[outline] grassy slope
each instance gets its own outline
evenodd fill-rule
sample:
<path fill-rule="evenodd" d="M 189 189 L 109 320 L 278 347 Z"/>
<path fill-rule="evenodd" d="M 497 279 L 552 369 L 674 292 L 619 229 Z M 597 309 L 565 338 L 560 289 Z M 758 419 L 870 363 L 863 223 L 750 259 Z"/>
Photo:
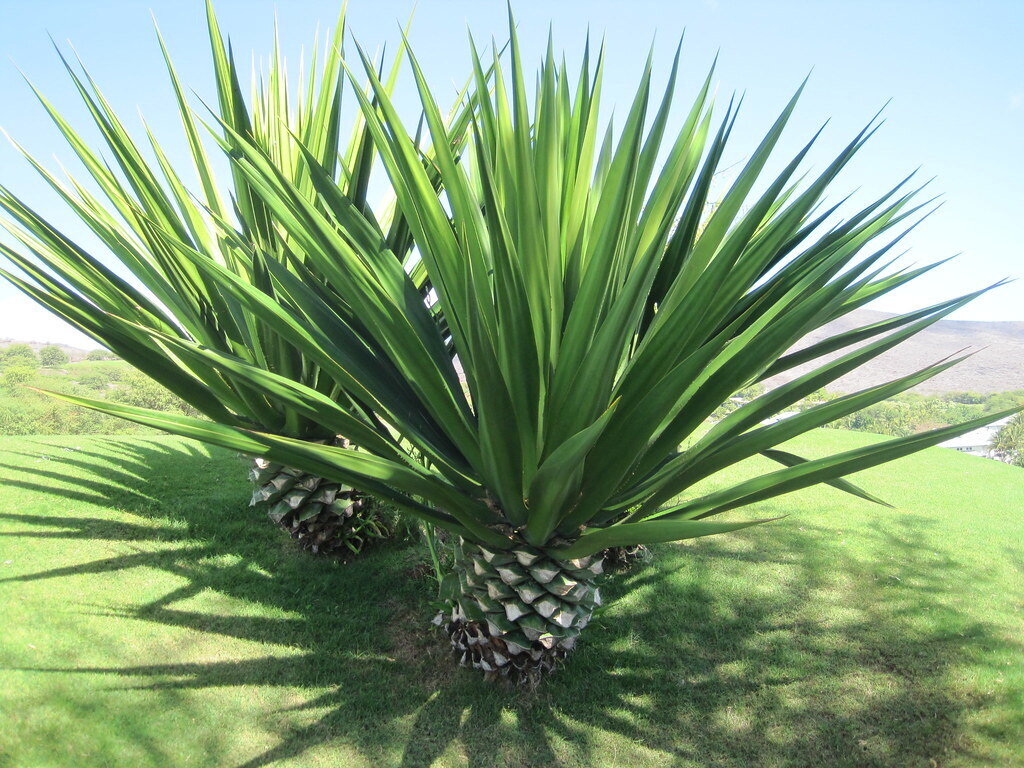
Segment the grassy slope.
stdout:
<path fill-rule="evenodd" d="M 107 374 L 115 377 L 136 370 L 131 366 L 122 360 L 104 360 L 98 361 L 83 360 L 52 367 L 39 367 L 36 372 L 37 376 L 43 379 L 50 378 L 78 380 L 80 377 L 92 374 Z"/>
<path fill-rule="evenodd" d="M 0 388 L 0 435 L 57 434 L 159 434 L 157 430 L 77 407 L 36 392 L 28 391 L 27 386 L 97 398 L 123 399 L 125 374 L 140 376 L 127 362 L 119 360 L 92 361 L 81 360 L 56 367 L 38 367 L 29 379 L 11 388 L 6 381 Z M 161 407 L 160 402 L 150 402 L 150 406 Z M 159 385 L 153 385 L 160 392 Z"/>
<path fill-rule="evenodd" d="M 655 559 L 608 584 L 607 598 L 629 592 L 595 621 L 570 665 L 534 695 L 510 692 L 453 669 L 440 638 L 424 630 L 431 594 L 430 580 L 410 576 L 421 555 L 412 547 L 391 546 L 345 566 L 303 557 L 245 508 L 244 468 L 237 457 L 174 438 L 0 438 L 0 765 L 21 768 L 56 766 L 552 766 L 941 766 L 1024 765 L 1024 523 L 1024 471 L 938 449 L 865 474 L 859 481 L 898 506 L 887 511 L 827 488 L 760 505 L 755 514 L 795 513 L 772 526 L 655 550 Z M 870 442 L 869 435 L 824 430 L 797 444 L 811 455 Z"/>

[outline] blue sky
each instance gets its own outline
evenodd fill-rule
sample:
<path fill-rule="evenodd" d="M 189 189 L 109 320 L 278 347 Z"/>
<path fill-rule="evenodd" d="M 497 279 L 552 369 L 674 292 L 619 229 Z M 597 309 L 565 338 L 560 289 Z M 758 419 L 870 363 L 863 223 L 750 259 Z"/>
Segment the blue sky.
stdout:
<path fill-rule="evenodd" d="M 814 70 L 780 154 L 793 151 L 827 118 L 831 120 L 809 164 L 819 169 L 888 99 L 885 124 L 839 181 L 835 194 L 859 190 L 854 200 L 865 202 L 917 167 L 922 180 L 935 177 L 929 189 L 944 196 L 945 206 L 909 237 L 907 262 L 921 263 L 963 253 L 958 259 L 877 305 L 878 309 L 903 311 L 1010 276 L 1024 278 L 1024 247 L 1020 235 L 1024 197 L 1024 2 L 741 2 L 737 0 L 513 2 L 524 50 L 534 60 L 543 50 L 549 24 L 570 62 L 578 58 L 587 28 L 607 40 L 606 107 L 622 106 L 631 95 L 651 40 L 656 42 L 656 70 L 664 78 L 677 38 L 686 29 L 681 97 L 691 96 L 717 51 L 721 51 L 716 81 L 721 106 L 735 90 L 746 94 L 730 157 L 740 162 L 806 74 Z M 154 34 L 150 10 L 161 26 L 184 80 L 202 96 L 212 92 L 201 0 L 143 2 L 40 0 L 31 4 L 5 1 L 0 36 L 0 125 L 48 163 L 71 157 L 24 83 L 17 66 L 82 127 L 87 123 L 46 35 L 73 44 L 108 97 L 134 127 L 140 110 L 175 154 L 184 149 Z M 420 0 L 413 22 L 412 42 L 435 87 L 462 82 L 467 74 L 467 26 L 479 42 L 505 36 L 505 2 Z M 217 10 L 241 60 L 269 51 L 275 7 L 285 50 L 293 59 L 315 30 L 333 25 L 340 5 L 330 0 L 219 0 Z M 406 0 L 349 0 L 349 26 L 367 49 L 394 48 L 399 24 L 407 19 L 414 5 Z M 74 336 L 0 285 L 0 337 L 74 341 Z M 81 231 L 5 141 L 0 146 L 0 179 L 77 236 Z M 956 315 L 961 320 L 1024 320 L 1023 279 L 984 297 Z M 407 88 L 401 99 L 412 115 L 413 100 Z"/>

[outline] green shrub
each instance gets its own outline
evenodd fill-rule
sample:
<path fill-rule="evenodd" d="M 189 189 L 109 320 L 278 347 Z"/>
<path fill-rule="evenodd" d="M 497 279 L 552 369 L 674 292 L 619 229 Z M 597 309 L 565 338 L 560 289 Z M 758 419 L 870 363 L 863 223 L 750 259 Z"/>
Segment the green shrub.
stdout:
<path fill-rule="evenodd" d="M 0 378 L 3 388 L 11 394 L 18 394 L 24 384 L 28 382 L 35 376 L 35 367 L 19 364 L 8 365 L 4 368 Z"/>
<path fill-rule="evenodd" d="M 122 365 L 107 363 L 101 365 L 76 363 L 66 369 L 52 368 L 36 369 L 28 366 L 10 365 L 3 368 L 0 379 L 0 435 L 57 434 L 150 434 L 156 431 L 108 415 L 90 411 L 27 389 L 24 385 L 33 385 L 50 391 L 73 395 L 80 394 L 143 405 L 150 408 L 192 415 L 196 412 L 148 377 L 134 370 L 122 370 Z"/>
<path fill-rule="evenodd" d="M 76 371 L 70 372 L 73 378 L 80 386 L 92 390 L 106 391 L 114 384 L 122 379 L 123 372 L 117 369 L 104 367 L 90 367 L 81 372 Z"/>
<path fill-rule="evenodd" d="M 16 343 L 8 346 L 0 351 L 0 365 L 6 366 L 21 366 L 33 368 L 38 367 L 39 360 L 35 352 L 28 344 L 20 343 Z"/>
<path fill-rule="evenodd" d="M 1024 404 L 1024 391 L 1015 390 L 984 395 L 968 392 L 951 392 L 934 395 L 925 395 L 917 393 L 904 393 L 837 420 L 828 426 L 845 429 L 897 436 L 906 436 L 931 428 L 944 426 L 1013 408 Z M 812 398 L 808 396 L 802 408 L 812 404 Z M 836 398 L 835 394 L 824 393 L 831 399 Z"/>
<path fill-rule="evenodd" d="M 25 405 L 21 400 L 15 401 L 9 398 L 1 398 L 0 403 L 0 435 L 18 435 L 31 434 L 34 430 L 35 414 L 33 410 L 25 407 Z"/>
<path fill-rule="evenodd" d="M 71 407 L 63 407 L 63 404 L 46 401 L 41 403 L 31 433 L 50 434 L 120 434 L 137 431 L 124 429 L 115 419 L 101 414 L 102 418 L 95 418 L 95 414 L 83 413 L 83 409 Z"/>
<path fill-rule="evenodd" d="M 198 415 L 198 411 L 151 378 L 135 370 L 130 370 L 125 372 L 117 387 L 111 394 L 109 399 L 123 404 L 148 408 L 160 411 L 178 412 L 193 416 Z"/>
<path fill-rule="evenodd" d="M 86 360 L 93 361 L 119 360 L 118 356 L 106 349 L 95 349 L 89 351 L 86 356 Z"/>
<path fill-rule="evenodd" d="M 84 374 L 78 377 L 77 382 L 83 387 L 94 390 L 105 390 L 112 382 L 110 376 L 102 372 L 95 371 Z"/>
<path fill-rule="evenodd" d="M 40 350 L 38 355 L 40 363 L 45 367 L 55 367 L 67 364 L 70 360 L 69 356 L 61 347 L 54 345 L 49 345 L 44 347 Z"/>

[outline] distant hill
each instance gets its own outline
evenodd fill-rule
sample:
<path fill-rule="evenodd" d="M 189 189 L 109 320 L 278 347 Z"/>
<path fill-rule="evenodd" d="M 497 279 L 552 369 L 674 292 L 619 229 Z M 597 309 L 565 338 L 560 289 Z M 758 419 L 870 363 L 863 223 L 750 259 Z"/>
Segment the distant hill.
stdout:
<path fill-rule="evenodd" d="M 75 347 L 63 344 L 55 344 L 51 342 L 27 341 L 17 340 L 8 338 L 6 339 L 0 339 L 0 349 L 4 348 L 12 344 L 26 344 L 38 353 L 40 349 L 46 346 L 57 346 L 63 350 L 68 356 L 71 362 L 75 362 L 86 358 L 88 351 Z"/>
<path fill-rule="evenodd" d="M 912 372 L 966 348 L 977 354 L 917 387 L 913 391 L 928 393 L 959 391 L 990 393 L 1024 388 L 1024 322 L 993 322 L 942 320 L 857 370 L 837 380 L 827 388 L 845 393 L 875 385 Z M 870 310 L 857 310 L 805 337 L 796 347 L 801 348 L 842 332 L 890 318 L 892 314 Z M 833 359 L 842 353 L 837 353 L 771 378 L 766 383 L 769 387 L 780 385 L 806 372 L 822 361 Z"/>

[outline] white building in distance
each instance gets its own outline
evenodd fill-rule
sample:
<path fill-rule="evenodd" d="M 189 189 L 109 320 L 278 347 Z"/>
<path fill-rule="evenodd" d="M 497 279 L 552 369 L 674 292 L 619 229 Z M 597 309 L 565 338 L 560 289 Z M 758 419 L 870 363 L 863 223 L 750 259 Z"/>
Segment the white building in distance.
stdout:
<path fill-rule="evenodd" d="M 991 446 L 994 439 L 999 430 L 1011 420 L 1012 416 L 1001 419 L 952 439 L 939 443 L 940 447 L 950 448 L 957 451 L 988 458 L 994 458 Z"/>

